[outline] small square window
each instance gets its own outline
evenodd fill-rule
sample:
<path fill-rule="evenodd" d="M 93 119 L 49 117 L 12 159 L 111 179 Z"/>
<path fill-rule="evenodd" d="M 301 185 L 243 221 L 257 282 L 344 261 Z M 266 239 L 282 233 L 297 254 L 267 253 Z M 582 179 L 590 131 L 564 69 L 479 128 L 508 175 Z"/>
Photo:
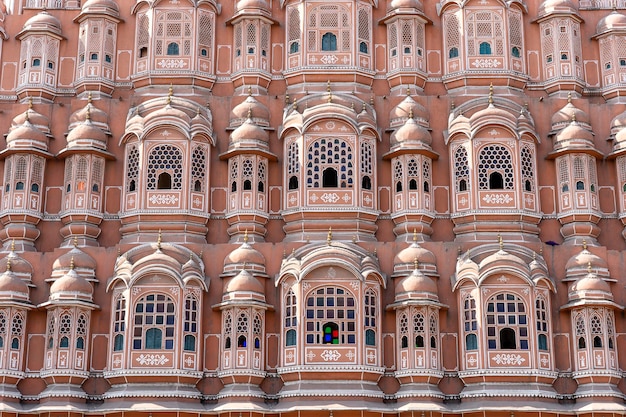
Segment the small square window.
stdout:
<path fill-rule="evenodd" d="M 549 63 L 550 63 L 554 60 L 553 59 L 552 55 L 548 55 L 546 58 L 546 62 Z"/>
<path fill-rule="evenodd" d="M 621 58 L 620 57 L 619 62 L 620 67 L 626 67 L 626 60 L 625 58 Z"/>

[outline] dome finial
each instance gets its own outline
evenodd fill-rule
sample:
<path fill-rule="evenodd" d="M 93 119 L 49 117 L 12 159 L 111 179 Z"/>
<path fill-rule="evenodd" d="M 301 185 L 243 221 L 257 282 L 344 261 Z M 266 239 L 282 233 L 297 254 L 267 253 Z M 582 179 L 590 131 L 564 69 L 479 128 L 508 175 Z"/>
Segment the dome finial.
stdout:
<path fill-rule="evenodd" d="M 88 93 L 88 104 L 91 104 L 92 102 L 92 95 L 91 91 L 89 92 Z"/>
<path fill-rule="evenodd" d="M 157 247 L 159 251 L 161 249 L 162 237 L 162 230 L 160 229 L 159 228 L 157 242 Z"/>
<path fill-rule="evenodd" d="M 28 100 L 28 110 L 32 110 L 33 106 L 33 101 L 32 97 L 29 97 Z"/>
<path fill-rule="evenodd" d="M 72 255 L 70 262 L 70 270 L 74 270 L 75 269 L 74 258 Z"/>
<path fill-rule="evenodd" d="M 576 116 L 575 112 L 572 112 L 571 119 L 572 122 L 576 122 Z"/>
<path fill-rule="evenodd" d="M 501 252 L 503 249 L 503 240 L 501 235 L 499 233 L 498 235 L 498 242 L 500 250 Z"/>
<path fill-rule="evenodd" d="M 285 104 L 288 105 L 289 103 L 289 95 L 287 94 L 285 94 Z"/>
<path fill-rule="evenodd" d="M 11 260 L 12 259 L 8 258 L 7 259 L 6 271 L 11 271 Z"/>
<path fill-rule="evenodd" d="M 330 80 L 327 80 L 327 92 L 330 93 L 331 91 L 331 85 Z"/>
<path fill-rule="evenodd" d="M 167 103 L 168 105 L 172 103 L 171 102 L 173 94 L 173 86 L 171 83 L 170 86 L 168 89 Z"/>
<path fill-rule="evenodd" d="M 587 250 L 587 243 L 586 239 L 583 239 L 582 244 L 583 250 Z"/>
<path fill-rule="evenodd" d="M 493 83 L 490 83 L 489 90 L 489 101 L 488 101 L 491 106 L 493 103 Z"/>
<path fill-rule="evenodd" d="M 415 229 L 414 227 L 413 234 L 413 242 L 416 243 L 417 243 L 418 238 L 417 233 L 416 227 Z"/>
<path fill-rule="evenodd" d="M 410 87 L 411 86 L 407 85 L 406 95 L 409 96 L 411 95 L 411 92 Z"/>
<path fill-rule="evenodd" d="M 571 92 L 568 92 L 567 98 L 567 102 L 570 103 L 572 102 L 572 96 Z"/>
<path fill-rule="evenodd" d="M 243 241 L 247 244 L 249 239 L 248 234 L 248 230 L 246 229 L 244 233 Z"/>
<path fill-rule="evenodd" d="M 73 244 L 74 248 L 77 248 L 78 246 L 78 239 L 77 235 L 74 235 L 73 240 Z"/>
<path fill-rule="evenodd" d="M 332 231 L 332 227 L 329 227 L 328 233 L 327 236 L 327 245 L 331 245 L 332 239 L 333 238 Z"/>
<path fill-rule="evenodd" d="M 591 274 L 592 268 L 591 261 L 588 261 L 587 266 L 587 270 L 588 274 Z"/>
<path fill-rule="evenodd" d="M 411 107 L 409 111 L 409 118 L 412 119 L 414 118 L 413 108 Z"/>
<path fill-rule="evenodd" d="M 10 248 L 11 252 L 14 252 L 15 250 L 15 240 L 14 238 L 11 242 L 11 246 Z"/>
<path fill-rule="evenodd" d="M 86 121 L 90 121 L 91 119 L 91 112 L 90 107 L 87 107 L 86 116 Z"/>
<path fill-rule="evenodd" d="M 250 86 L 248 86 L 248 96 L 252 96 L 252 87 Z"/>
<path fill-rule="evenodd" d="M 415 256 L 414 261 L 414 271 L 417 272 L 419 267 L 419 261 L 417 256 Z"/>
<path fill-rule="evenodd" d="M 250 116 L 252 116 L 252 112 L 251 107 L 248 107 L 247 118 L 249 119 L 253 118 Z"/>

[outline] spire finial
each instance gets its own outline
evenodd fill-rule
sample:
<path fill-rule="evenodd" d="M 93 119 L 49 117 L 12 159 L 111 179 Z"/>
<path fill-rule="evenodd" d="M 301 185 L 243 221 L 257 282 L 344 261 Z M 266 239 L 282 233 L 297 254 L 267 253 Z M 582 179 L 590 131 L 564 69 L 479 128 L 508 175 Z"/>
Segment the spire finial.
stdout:
<path fill-rule="evenodd" d="M 248 235 L 248 230 L 246 229 L 244 233 L 244 235 L 243 239 L 244 243 L 248 243 L 249 238 Z"/>
<path fill-rule="evenodd" d="M 571 92 L 568 92 L 567 97 L 567 102 L 570 103 L 572 102 L 572 96 Z"/>
<path fill-rule="evenodd" d="M 409 111 L 409 118 L 412 119 L 414 118 L 413 108 L 411 107 Z"/>
<path fill-rule="evenodd" d="M 498 235 L 498 241 L 499 247 L 502 252 L 503 249 L 503 240 L 501 235 L 499 233 Z"/>
<path fill-rule="evenodd" d="M 590 275 L 591 273 L 592 268 L 591 265 L 591 261 L 588 261 L 587 266 L 587 271 Z"/>
<path fill-rule="evenodd" d="M 418 238 L 417 233 L 416 227 L 415 229 L 414 227 L 413 234 L 413 242 L 416 243 L 417 243 Z"/>
<path fill-rule="evenodd" d="M 287 94 L 285 94 L 285 104 L 288 105 L 290 101 L 289 99 L 289 95 Z"/>
<path fill-rule="evenodd" d="M 362 104 L 362 111 L 365 112 L 366 112 L 366 104 L 364 101 Z"/>
<path fill-rule="evenodd" d="M 411 95 L 411 92 L 410 87 L 411 86 L 407 85 L 406 95 L 409 96 Z"/>
<path fill-rule="evenodd" d="M 328 233 L 327 236 L 327 244 L 330 245 L 332 241 L 333 236 L 332 233 L 332 227 L 329 227 Z"/>
<path fill-rule="evenodd" d="M 91 112 L 90 107 L 87 107 L 86 114 L 86 121 L 90 121 L 91 119 Z"/>
<path fill-rule="evenodd" d="M 250 86 L 248 86 L 248 95 L 251 96 L 252 96 L 252 87 Z"/>
<path fill-rule="evenodd" d="M 171 104 L 171 100 L 173 95 L 173 86 L 171 83 L 170 86 L 168 90 L 167 105 Z"/>
<path fill-rule="evenodd" d="M 160 251 L 161 248 L 162 238 L 162 231 L 163 230 L 159 229 L 158 234 L 157 243 L 157 247 Z"/>
<path fill-rule="evenodd" d="M 252 113 L 251 107 L 248 107 L 247 118 L 250 119 L 251 119 Z"/>
<path fill-rule="evenodd" d="M 74 270 L 75 268 L 74 258 L 72 255 L 70 263 L 70 270 Z"/>
<path fill-rule="evenodd" d="M 11 271 L 11 260 L 12 259 L 8 258 L 7 259 L 6 271 Z"/>
<path fill-rule="evenodd" d="M 88 104 L 91 104 L 92 102 L 92 93 L 90 92 L 88 92 Z"/>
<path fill-rule="evenodd" d="M 32 110 L 33 106 L 33 101 L 32 97 L 29 97 L 28 100 L 28 110 Z"/>
<path fill-rule="evenodd" d="M 330 93 L 331 91 L 331 85 L 330 80 L 327 80 L 327 92 Z"/>
<path fill-rule="evenodd" d="M 73 245 L 75 248 L 78 247 L 78 239 L 77 235 L 74 235 L 73 240 Z"/>
<path fill-rule="evenodd" d="M 583 249 L 583 250 L 587 250 L 587 243 L 586 239 L 583 239 L 582 243 Z"/>
<path fill-rule="evenodd" d="M 493 83 L 490 83 L 489 90 L 489 103 L 490 105 L 493 104 Z"/>
<path fill-rule="evenodd" d="M 15 239 L 13 239 L 11 243 L 11 247 L 10 248 L 11 252 L 14 252 L 15 250 Z"/>
<path fill-rule="evenodd" d="M 572 122 L 576 122 L 576 113 L 574 112 L 572 112 L 571 119 Z"/>
<path fill-rule="evenodd" d="M 414 261 L 414 271 L 416 271 L 417 273 L 419 265 L 419 261 L 417 256 L 415 256 Z"/>

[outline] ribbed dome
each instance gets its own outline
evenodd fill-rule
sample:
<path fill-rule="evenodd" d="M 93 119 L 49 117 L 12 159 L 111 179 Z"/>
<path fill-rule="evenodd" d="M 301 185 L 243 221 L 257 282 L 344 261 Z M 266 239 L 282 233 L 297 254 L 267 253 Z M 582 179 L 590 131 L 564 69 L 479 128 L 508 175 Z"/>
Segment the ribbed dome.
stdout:
<path fill-rule="evenodd" d="M 582 278 L 575 282 L 572 286 L 572 291 L 599 291 L 607 293 L 611 292 L 609 284 L 605 281 L 592 274 L 588 274 L 588 275 Z"/>
<path fill-rule="evenodd" d="M 181 110 L 172 106 L 169 102 L 166 106 L 154 112 L 147 114 L 144 119 L 144 123 L 147 125 L 153 120 L 165 119 L 169 118 L 180 119 L 186 124 L 188 124 L 192 121 L 188 114 Z"/>
<path fill-rule="evenodd" d="M 11 125 L 12 128 L 17 127 L 23 125 L 27 121 L 40 130 L 45 133 L 49 133 L 49 119 L 36 111 L 29 107 L 25 112 L 19 114 L 13 118 Z"/>
<path fill-rule="evenodd" d="M 95 271 L 97 265 L 95 259 L 77 247 L 75 247 L 55 260 L 52 267 L 53 271 L 57 270 L 82 269 L 90 269 Z"/>
<path fill-rule="evenodd" d="M 578 10 L 571 0 L 545 0 L 540 4 L 538 11 L 538 17 L 542 17 L 549 14 L 559 13 L 572 14 L 578 14 Z"/>
<path fill-rule="evenodd" d="M 425 275 L 419 270 L 415 269 L 412 274 L 400 280 L 395 288 L 396 295 L 404 293 L 428 293 L 436 295 L 437 293 L 437 285 L 432 279 Z"/>
<path fill-rule="evenodd" d="M 107 136 L 104 131 L 94 125 L 90 120 L 87 120 L 81 124 L 80 124 L 70 131 L 67 137 L 68 147 L 71 147 L 72 142 L 85 141 L 85 140 L 92 141 L 100 142 L 104 148 L 106 148 Z"/>
<path fill-rule="evenodd" d="M 20 34 L 29 31 L 49 31 L 59 35 L 61 35 L 61 24 L 59 20 L 45 11 L 43 11 L 32 17 L 26 21 Z"/>
<path fill-rule="evenodd" d="M 251 275 L 246 269 L 240 271 L 236 276 L 230 279 L 226 286 L 224 290 L 225 293 L 236 292 L 252 292 L 262 294 L 264 293 L 264 288 L 260 281 Z"/>
<path fill-rule="evenodd" d="M 241 142 L 248 141 L 269 142 L 269 136 L 267 132 L 262 128 L 255 123 L 250 117 L 245 122 L 234 130 L 231 135 L 230 140 L 231 143 Z"/>
<path fill-rule="evenodd" d="M 602 269 L 608 269 L 608 266 L 606 262 L 603 258 L 592 253 L 586 248 L 580 252 L 569 259 L 565 267 L 566 271 L 571 271 L 582 268 L 592 268 L 593 270 Z"/>
<path fill-rule="evenodd" d="M 67 273 L 53 283 L 50 288 L 50 299 L 81 299 L 87 301 L 92 301 L 93 288 L 91 284 L 77 273 L 74 269 L 70 269 Z"/>
<path fill-rule="evenodd" d="M 420 246 L 414 241 L 410 246 L 400 251 L 394 258 L 394 265 L 408 264 L 413 265 L 416 260 L 421 264 L 427 263 L 432 264 L 436 264 L 436 259 L 434 255 L 431 251 Z"/>
<path fill-rule="evenodd" d="M 579 109 L 571 103 L 571 99 L 568 99 L 568 103 L 554 114 L 551 119 L 552 129 L 555 130 L 563 128 L 573 120 L 575 120 L 579 123 L 589 125 L 590 121 L 589 115 L 585 112 Z"/>
<path fill-rule="evenodd" d="M 29 295 L 29 290 L 28 286 L 24 281 L 17 277 L 15 273 L 9 269 L 0 275 L 0 299 L 13 298 L 10 294 L 14 294 L 21 298 L 28 299 Z"/>
<path fill-rule="evenodd" d="M 90 119 L 93 124 L 102 129 L 108 131 L 109 129 L 108 121 L 108 117 L 107 113 L 99 109 L 91 103 L 88 103 L 87 105 L 81 108 L 76 111 L 70 116 L 69 125 L 69 129 L 73 129 L 77 125 L 82 123 L 88 119 Z"/>
<path fill-rule="evenodd" d="M 423 6 L 420 0 L 392 0 L 390 4 L 389 5 L 389 9 L 392 10 L 392 9 L 409 8 L 417 9 L 419 12 L 423 12 Z"/>
<path fill-rule="evenodd" d="M 104 13 L 115 17 L 119 17 L 119 8 L 115 0 L 87 0 L 82 7 L 82 14 L 93 13 Z"/>
<path fill-rule="evenodd" d="M 254 9 L 269 10 L 269 6 L 266 0 L 241 0 L 237 2 L 236 8 L 237 10 Z"/>
<path fill-rule="evenodd" d="M 234 250 L 225 258 L 224 263 L 224 269 L 226 270 L 228 266 L 234 265 L 253 264 L 265 266 L 265 259 L 263 255 L 246 242 L 244 242 L 241 246 Z"/>
<path fill-rule="evenodd" d="M 7 148 L 34 148 L 46 151 L 48 150 L 48 139 L 44 133 L 29 122 L 29 121 L 25 121 L 23 125 L 13 128 L 6 137 L 7 144 Z"/>
<path fill-rule="evenodd" d="M 625 142 L 626 140 L 626 129 L 622 129 L 615 135 L 615 139 L 617 143 Z"/>
<path fill-rule="evenodd" d="M 230 117 L 231 126 L 237 126 L 249 118 L 258 124 L 265 127 L 269 125 L 269 121 L 270 115 L 269 110 L 265 105 L 261 103 L 253 96 L 249 95 L 245 100 L 237 105 L 232 109 Z"/>
<path fill-rule="evenodd" d="M 567 142 L 575 140 L 578 141 L 586 141 L 593 142 L 593 134 L 588 130 L 584 128 L 577 122 L 573 121 L 565 128 L 557 134 L 556 139 L 557 142 Z"/>
<path fill-rule="evenodd" d="M 417 123 L 411 116 L 403 126 L 396 131 L 392 133 L 390 140 L 392 146 L 400 144 L 405 145 L 409 145 L 413 143 L 420 145 L 421 144 L 430 146 L 432 143 L 432 137 L 429 131 L 417 124 Z"/>
<path fill-rule="evenodd" d="M 488 256 L 482 260 L 479 264 L 479 269 L 483 269 L 490 264 L 498 262 L 501 263 L 501 262 L 514 263 L 521 265 L 525 268 L 528 268 L 528 264 L 523 260 L 521 258 L 502 249 Z"/>
<path fill-rule="evenodd" d="M 10 264 L 10 270 L 14 273 L 19 276 L 27 277 L 29 279 L 31 278 L 33 271 L 32 265 L 27 261 L 21 257 L 15 252 L 11 251 L 9 254 L 0 260 L 0 268 L 5 268 L 0 270 L 1 271 L 5 271 Z"/>
<path fill-rule="evenodd" d="M 624 111 L 613 118 L 610 124 L 610 129 L 612 134 L 616 136 L 617 136 L 617 133 L 624 129 L 626 126 L 626 111 Z"/>
<path fill-rule="evenodd" d="M 596 27 L 596 35 L 602 34 L 602 33 L 614 30 L 626 30 L 626 16 L 616 11 L 613 11 L 608 15 L 601 19 L 598 23 Z"/>
<path fill-rule="evenodd" d="M 400 126 L 404 124 L 406 120 L 412 113 L 414 119 L 423 121 L 426 125 L 429 118 L 429 114 L 426 108 L 417 102 L 408 94 L 398 105 L 393 108 L 389 115 L 390 125 L 392 128 Z"/>

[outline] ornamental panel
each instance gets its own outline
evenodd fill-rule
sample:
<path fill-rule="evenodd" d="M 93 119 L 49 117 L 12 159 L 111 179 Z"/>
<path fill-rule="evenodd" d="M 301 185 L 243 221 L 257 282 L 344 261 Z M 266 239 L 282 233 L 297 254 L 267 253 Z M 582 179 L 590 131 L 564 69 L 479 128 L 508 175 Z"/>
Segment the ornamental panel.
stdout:
<path fill-rule="evenodd" d="M 142 352 L 131 352 L 131 368 L 174 368 L 174 352 L 168 352 L 158 351 L 152 352 Z"/>
<path fill-rule="evenodd" d="M 511 351 L 489 351 L 489 364 L 490 368 L 507 368 L 511 367 L 522 368 L 530 368 L 530 356 L 529 352 Z"/>
<path fill-rule="evenodd" d="M 356 347 L 351 347 L 334 346 L 330 347 L 307 347 L 305 353 L 305 364 L 356 364 L 356 360 L 357 356 L 356 351 Z"/>

